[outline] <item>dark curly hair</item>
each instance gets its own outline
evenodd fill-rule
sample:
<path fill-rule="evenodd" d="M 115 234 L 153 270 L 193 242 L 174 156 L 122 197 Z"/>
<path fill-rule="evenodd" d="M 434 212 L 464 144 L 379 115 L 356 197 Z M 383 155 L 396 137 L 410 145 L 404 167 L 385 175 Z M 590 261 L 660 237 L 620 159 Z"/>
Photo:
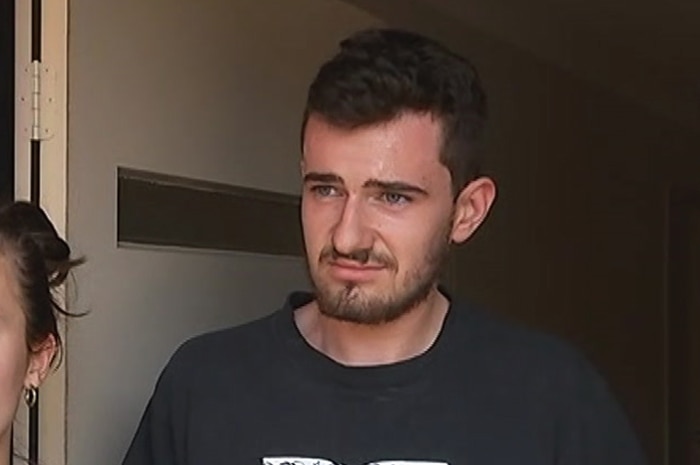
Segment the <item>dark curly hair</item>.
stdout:
<path fill-rule="evenodd" d="M 59 235 L 44 211 L 31 203 L 19 201 L 0 207 L 0 255 L 9 259 L 9 263 L 16 272 L 21 292 L 21 302 L 26 321 L 26 341 L 28 349 L 32 351 L 49 336 L 54 335 L 60 352 L 62 347 L 57 322 L 57 315 L 74 315 L 65 311 L 57 301 L 53 291 L 64 282 L 72 269 L 85 261 L 81 258 L 72 258 L 70 247 Z"/>
<path fill-rule="evenodd" d="M 387 122 L 406 112 L 429 113 L 442 123 L 443 145 L 439 160 L 450 170 L 453 191 L 455 195 L 472 180 L 481 175 L 482 155 L 481 145 L 487 113 L 486 97 L 475 69 L 470 62 L 435 41 L 415 33 L 393 29 L 371 29 L 359 32 L 340 42 L 340 51 L 320 68 L 309 89 L 302 127 L 302 144 L 307 121 L 311 115 L 318 115 L 332 125 L 350 129 Z"/>

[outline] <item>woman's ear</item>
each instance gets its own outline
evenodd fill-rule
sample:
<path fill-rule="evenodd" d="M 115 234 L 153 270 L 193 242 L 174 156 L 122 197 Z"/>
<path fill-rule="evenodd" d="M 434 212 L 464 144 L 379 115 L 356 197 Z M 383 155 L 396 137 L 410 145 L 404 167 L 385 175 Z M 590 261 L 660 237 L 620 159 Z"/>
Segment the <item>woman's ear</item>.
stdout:
<path fill-rule="evenodd" d="M 54 335 L 49 335 L 39 345 L 32 347 L 29 356 L 29 362 L 25 378 L 25 387 L 39 387 L 48 375 L 53 361 L 58 351 L 58 344 Z"/>
<path fill-rule="evenodd" d="M 496 186 L 493 180 L 487 177 L 481 177 L 472 181 L 465 187 L 462 190 L 456 198 L 453 221 L 451 238 L 454 243 L 461 243 L 465 241 L 475 232 L 485 219 L 496 197 Z"/>

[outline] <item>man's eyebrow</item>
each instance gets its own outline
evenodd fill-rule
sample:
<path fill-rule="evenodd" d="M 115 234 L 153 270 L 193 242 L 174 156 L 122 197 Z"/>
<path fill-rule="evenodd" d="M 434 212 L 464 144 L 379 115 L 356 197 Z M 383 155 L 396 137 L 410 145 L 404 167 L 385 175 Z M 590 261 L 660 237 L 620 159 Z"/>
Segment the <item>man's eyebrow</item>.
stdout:
<path fill-rule="evenodd" d="M 366 181 L 363 186 L 367 188 L 375 188 L 383 190 L 398 192 L 409 192 L 427 196 L 428 192 L 424 189 L 418 186 L 400 181 L 384 181 L 375 179 L 371 179 Z"/>
<path fill-rule="evenodd" d="M 339 176 L 335 174 L 331 173 L 310 172 L 305 174 L 303 178 L 303 183 L 314 182 L 339 184 L 343 184 L 343 179 Z"/>

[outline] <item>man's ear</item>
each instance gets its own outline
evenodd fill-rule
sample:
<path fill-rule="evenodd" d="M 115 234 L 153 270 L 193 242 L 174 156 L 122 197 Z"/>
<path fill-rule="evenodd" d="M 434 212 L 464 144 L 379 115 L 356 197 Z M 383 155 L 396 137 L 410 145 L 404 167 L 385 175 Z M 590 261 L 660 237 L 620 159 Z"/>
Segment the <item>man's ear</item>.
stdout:
<path fill-rule="evenodd" d="M 37 346 L 32 348 L 29 357 L 29 362 L 25 378 L 25 387 L 39 387 L 48 375 L 53 361 L 58 350 L 58 344 L 54 335 L 49 335 L 44 341 Z"/>
<path fill-rule="evenodd" d="M 459 194 L 456 199 L 454 213 L 451 237 L 452 241 L 456 243 L 461 243 L 467 240 L 478 228 L 487 216 L 496 197 L 496 186 L 493 180 L 487 177 L 480 177 L 470 182 Z"/>

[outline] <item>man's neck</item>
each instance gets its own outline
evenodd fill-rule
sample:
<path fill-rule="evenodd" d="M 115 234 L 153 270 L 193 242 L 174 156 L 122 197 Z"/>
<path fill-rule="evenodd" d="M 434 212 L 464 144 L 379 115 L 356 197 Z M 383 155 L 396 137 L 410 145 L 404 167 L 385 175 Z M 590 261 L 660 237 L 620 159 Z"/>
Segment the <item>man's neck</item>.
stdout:
<path fill-rule="evenodd" d="M 315 301 L 295 311 L 295 320 L 300 332 L 311 346 L 337 362 L 349 366 L 369 366 L 395 363 L 415 357 L 426 351 L 433 345 L 439 334 L 449 307 L 449 302 L 437 289 L 433 289 L 425 300 L 394 321 L 376 325 L 361 324 L 345 322 L 323 315 L 319 310 Z"/>

